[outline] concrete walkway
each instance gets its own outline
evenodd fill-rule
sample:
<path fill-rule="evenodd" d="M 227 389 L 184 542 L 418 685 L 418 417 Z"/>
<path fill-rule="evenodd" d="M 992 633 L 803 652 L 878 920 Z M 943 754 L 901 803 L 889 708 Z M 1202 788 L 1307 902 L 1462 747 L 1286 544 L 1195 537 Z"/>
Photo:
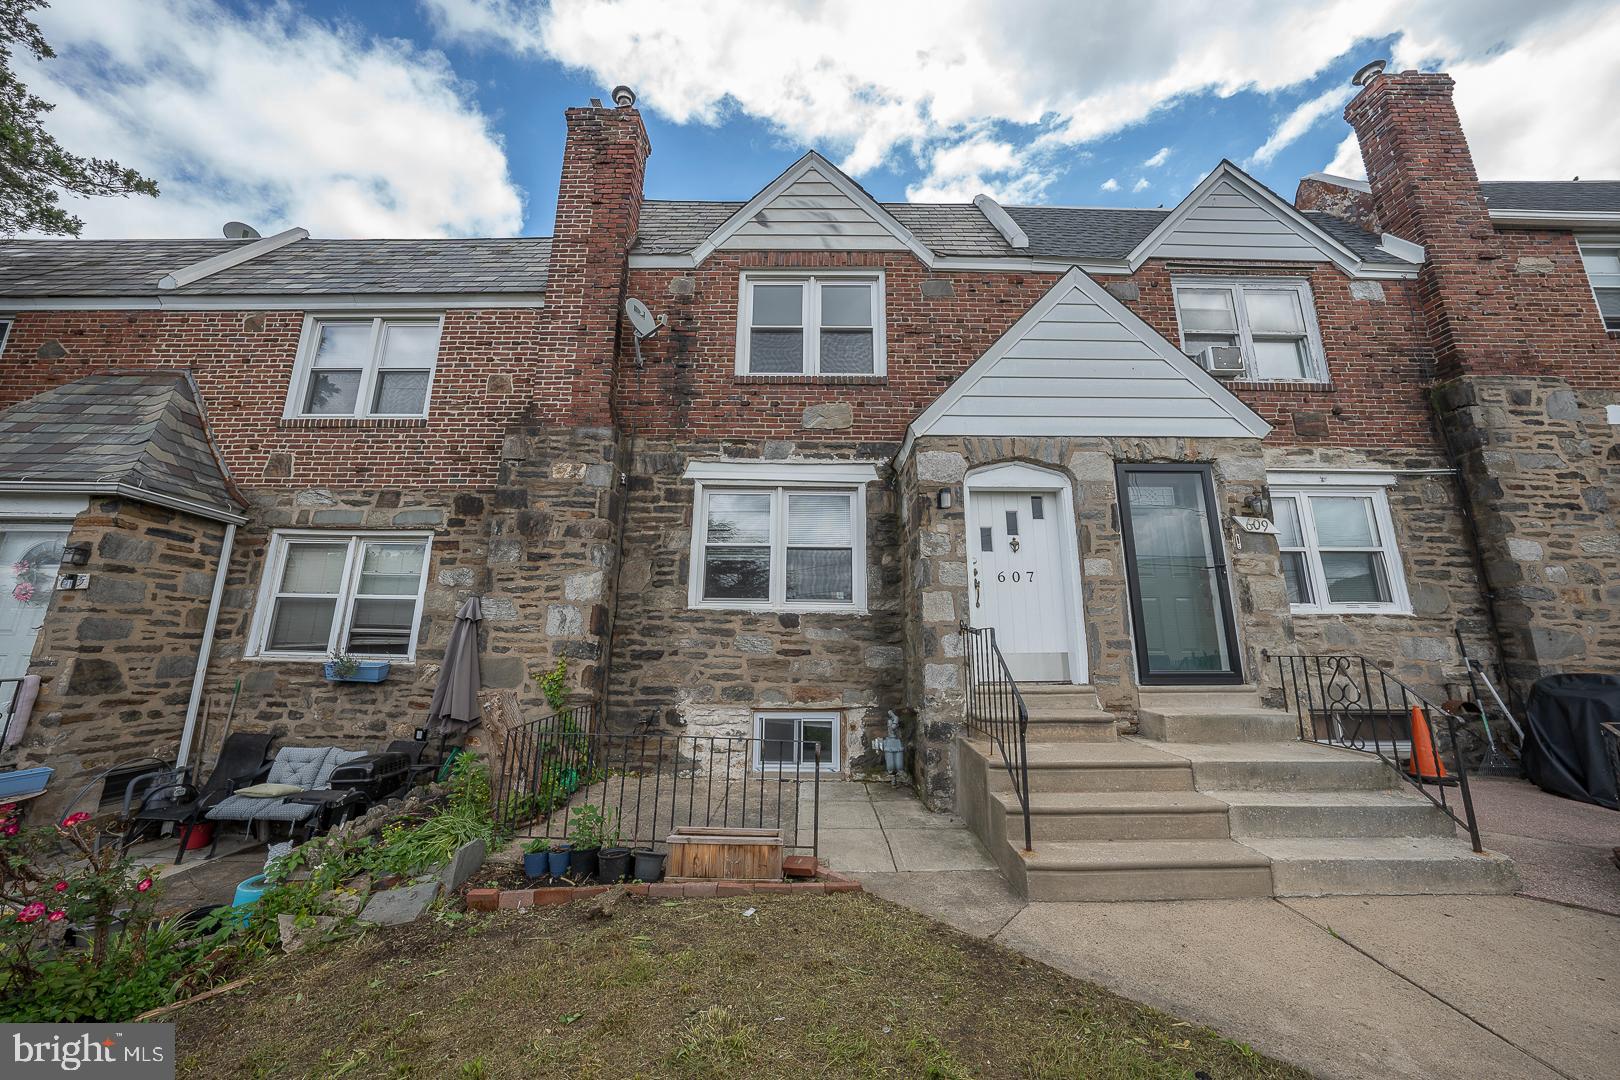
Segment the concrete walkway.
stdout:
<path fill-rule="evenodd" d="M 1513 858 L 1521 877 L 1521 894 L 1620 915 L 1620 869 L 1614 862 L 1615 849 L 1620 848 L 1620 812 L 1546 793 L 1527 781 L 1515 778 L 1471 778 L 1471 790 L 1485 846 Z"/>
<path fill-rule="evenodd" d="M 882 785 L 824 784 L 822 857 L 859 877 L 871 892 L 979 937 L 991 939 L 1065 972 L 1200 1023 L 1327 1078 L 1455 1078 L 1459 1080 L 1611 1080 L 1620 1057 L 1620 918 L 1520 896 L 1356 897 L 1318 899 L 1029 904 L 1013 895 L 959 818 L 928 814 L 905 793 Z"/>

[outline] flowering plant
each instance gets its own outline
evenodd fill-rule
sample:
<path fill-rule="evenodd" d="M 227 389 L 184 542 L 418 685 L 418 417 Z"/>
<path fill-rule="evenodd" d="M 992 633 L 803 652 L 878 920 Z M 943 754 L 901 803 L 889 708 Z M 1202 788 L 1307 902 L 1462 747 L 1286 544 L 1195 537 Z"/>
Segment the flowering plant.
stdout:
<path fill-rule="evenodd" d="M 10 570 L 15 580 L 11 590 L 11 596 L 17 603 L 40 605 L 49 601 L 54 583 L 54 565 L 48 565 L 44 554 L 34 558 L 36 549 L 10 565 Z"/>

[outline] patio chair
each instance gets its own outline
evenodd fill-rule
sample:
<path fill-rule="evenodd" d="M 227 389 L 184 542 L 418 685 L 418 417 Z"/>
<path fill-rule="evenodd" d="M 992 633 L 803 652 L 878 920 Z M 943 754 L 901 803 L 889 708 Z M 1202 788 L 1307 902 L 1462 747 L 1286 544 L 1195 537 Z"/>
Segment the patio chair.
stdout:
<path fill-rule="evenodd" d="M 139 775 L 130 780 L 125 791 L 122 814 L 128 824 L 120 843 L 125 849 L 141 834 L 152 827 L 173 824 L 179 837 L 175 865 L 181 864 L 193 831 L 202 823 L 208 810 L 231 795 L 236 789 L 263 779 L 269 767 L 266 760 L 274 735 L 253 733 L 232 733 L 226 737 L 213 770 L 206 783 L 199 788 L 190 782 L 190 770 L 186 768 L 157 770 Z"/>
<path fill-rule="evenodd" d="M 407 739 L 396 739 L 389 743 L 385 752 L 404 754 L 409 761 L 408 776 L 404 789 L 399 794 L 403 794 L 419 783 L 431 782 L 442 764 L 437 760 L 424 760 L 429 743 L 425 740 Z"/>
<path fill-rule="evenodd" d="M 299 795 L 312 791 L 330 790 L 331 773 L 340 765 L 366 755 L 366 751 L 327 747 L 285 747 L 278 751 L 265 780 L 267 784 L 297 786 L 298 794 L 266 798 L 232 794 L 207 811 L 208 820 L 218 822 L 241 821 L 250 832 L 258 822 L 284 822 L 292 831 L 323 809 L 319 803 L 295 801 Z"/>

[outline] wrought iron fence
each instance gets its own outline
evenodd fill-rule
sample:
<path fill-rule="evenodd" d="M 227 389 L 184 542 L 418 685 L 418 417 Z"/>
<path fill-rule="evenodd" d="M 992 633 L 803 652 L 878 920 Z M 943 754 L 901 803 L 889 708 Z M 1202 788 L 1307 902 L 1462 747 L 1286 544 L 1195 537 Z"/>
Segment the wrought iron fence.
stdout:
<path fill-rule="evenodd" d="M 504 738 L 494 794 L 497 821 L 528 836 L 567 839 L 578 810 L 589 805 L 601 814 L 624 846 L 661 846 L 676 827 L 780 829 L 785 850 L 819 853 L 819 807 L 823 757 L 820 743 L 721 735 L 623 734 L 595 730 L 595 708 L 582 706 L 513 728 Z"/>
<path fill-rule="evenodd" d="M 964 663 L 966 671 L 966 719 L 968 726 L 991 740 L 1005 765 L 1023 816 L 1024 851 L 1032 851 L 1032 830 L 1030 814 L 1027 750 L 1028 710 L 996 641 L 994 628 L 973 628 L 963 621 L 960 625 L 964 643 Z"/>
<path fill-rule="evenodd" d="M 1277 665 L 1280 687 L 1297 716 L 1301 739 L 1375 755 L 1467 831 L 1474 851 L 1483 851 L 1459 735 L 1463 720 L 1435 704 L 1363 656 L 1349 654 L 1267 654 Z M 1435 758 L 1432 766 L 1423 759 L 1425 745 Z"/>

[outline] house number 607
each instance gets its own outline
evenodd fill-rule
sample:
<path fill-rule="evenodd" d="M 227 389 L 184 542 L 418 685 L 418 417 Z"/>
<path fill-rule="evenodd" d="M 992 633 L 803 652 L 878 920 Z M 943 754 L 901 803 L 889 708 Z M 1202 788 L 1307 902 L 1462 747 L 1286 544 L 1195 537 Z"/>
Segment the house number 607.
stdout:
<path fill-rule="evenodd" d="M 1033 582 L 1035 575 L 1034 571 L 1023 572 L 1017 571 L 1011 572 L 1010 580 L 1015 583 L 1022 582 L 1026 577 L 1029 581 Z M 997 581 L 1004 583 L 1009 580 L 1008 571 L 998 572 Z"/>

